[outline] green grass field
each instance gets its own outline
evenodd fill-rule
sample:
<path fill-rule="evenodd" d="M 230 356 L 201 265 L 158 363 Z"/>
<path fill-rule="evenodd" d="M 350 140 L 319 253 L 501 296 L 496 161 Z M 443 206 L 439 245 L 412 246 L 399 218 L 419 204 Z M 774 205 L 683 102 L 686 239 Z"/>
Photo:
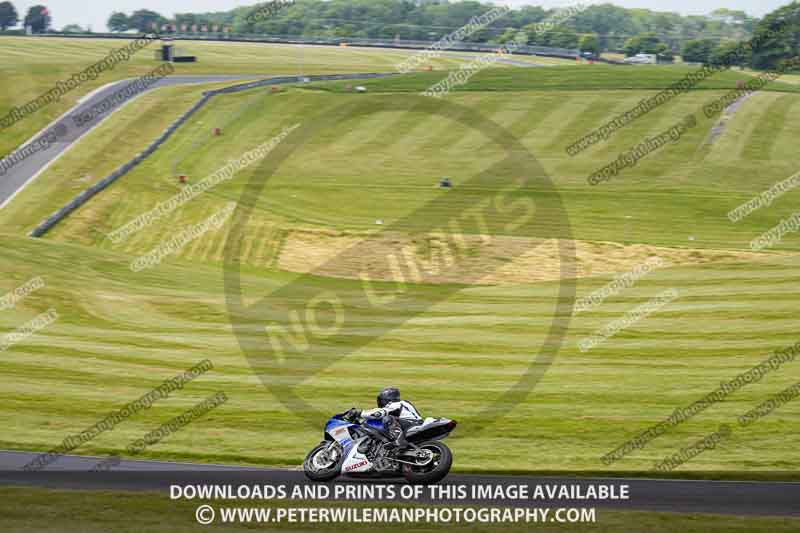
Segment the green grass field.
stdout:
<path fill-rule="evenodd" d="M 130 442 L 218 390 L 226 391 L 230 402 L 148 451 L 145 456 L 200 461 L 296 465 L 321 435 L 321 420 L 304 411 L 290 412 L 262 387 L 231 333 L 219 268 L 178 261 L 134 276 L 127 267 L 130 256 L 63 243 L 3 237 L 3 269 L 15 277 L 5 281 L 8 289 L 40 274 L 48 285 L 0 317 L 6 331 L 53 306 L 61 316 L 58 322 L 4 353 L 2 391 L 7 400 L 0 408 L 0 418 L 8 428 L 0 448 L 45 450 L 206 357 L 217 367 L 182 391 L 80 448 L 77 452 L 102 455 L 119 452 Z M 497 419 L 491 429 L 475 436 L 466 423 L 451 438 L 457 469 L 478 471 L 601 470 L 600 456 L 643 429 L 764 359 L 771 349 L 796 342 L 792 318 L 797 302 L 791 287 L 796 283 L 791 260 L 754 263 L 732 262 L 703 267 L 674 268 L 656 273 L 636 288 L 573 321 L 562 351 L 533 393 L 509 415 Z M 369 405 L 379 384 L 396 382 L 424 413 L 471 420 L 491 401 L 498 399 L 522 375 L 551 320 L 555 282 L 528 285 L 463 288 L 452 296 L 446 287 L 421 287 L 412 294 L 424 313 L 406 312 L 408 321 L 302 383 L 297 390 L 319 412 L 335 412 L 356 405 Z M 791 404 L 692 461 L 690 470 L 753 472 L 796 469 L 798 458 L 790 437 L 776 438 L 797 422 L 797 407 Z M 614 466 L 615 471 L 648 470 L 656 460 L 731 420 L 797 379 L 790 366 L 696 417 Z M 682 296 L 669 307 L 584 355 L 577 349 L 577 341 L 663 289 L 675 287 Z M 346 306 L 344 332 L 355 341 L 398 320 L 396 314 Z M 244 293 L 254 299 L 293 281 L 291 274 L 258 272 L 243 276 Z M 295 287 L 293 297 L 300 299 L 321 287 L 334 291 L 345 301 L 357 301 L 360 283 L 322 278 Z M 315 357 L 325 358 L 331 349 L 350 352 L 345 344 L 320 343 L 313 348 Z M 584 281 L 578 289 L 582 295 L 606 281 L 601 278 Z M 254 326 L 271 316 L 253 317 Z"/>
<path fill-rule="evenodd" d="M 175 75 L 234 74 L 267 76 L 306 73 L 325 74 L 363 72 L 387 72 L 396 70 L 395 65 L 414 52 L 400 50 L 281 45 L 254 43 L 229 43 L 194 41 L 180 41 L 178 45 L 181 54 L 198 56 L 198 62 L 193 64 L 185 63 L 175 65 Z M 63 80 L 99 61 L 111 50 L 126 46 L 129 41 L 120 39 L 90 39 L 11 37 L 0 37 L 0 77 L 4 82 L 0 92 L 0 116 L 4 115 L 12 108 L 26 103 L 51 89 L 58 81 Z M 155 41 L 125 62 L 121 62 L 111 71 L 102 73 L 98 79 L 86 83 L 64 96 L 61 100 L 42 109 L 6 130 L 0 138 L 0 154 L 8 153 L 77 103 L 78 99 L 100 86 L 122 79 L 146 74 L 160 64 L 154 57 L 155 50 L 159 48 L 159 41 Z M 451 68 L 469 60 L 446 53 L 430 62 L 435 69 Z"/>
<path fill-rule="evenodd" d="M 456 469 L 476 471 L 576 471 L 647 472 L 659 460 L 718 428 L 798 379 L 797 362 L 740 391 L 607 469 L 599 460 L 603 454 L 766 358 L 772 350 L 796 343 L 796 236 L 787 236 L 774 252 L 748 253 L 748 241 L 792 213 L 796 190 L 734 225 L 725 213 L 796 171 L 794 160 L 800 97 L 793 86 L 777 85 L 747 101 L 712 145 L 704 144 L 714 123 L 702 117 L 701 106 L 736 85 L 737 74 L 725 73 L 654 111 L 573 159 L 563 151 L 572 141 L 682 76 L 684 69 L 571 66 L 554 69 L 498 69 L 482 73 L 447 100 L 476 111 L 506 128 L 534 155 L 557 188 L 577 247 L 577 296 L 584 296 L 653 255 L 671 263 L 595 309 L 572 318 L 556 360 L 519 406 L 504 400 L 548 335 L 558 294 L 559 251 L 540 242 L 563 231 L 547 206 L 554 196 L 535 179 L 519 189 L 516 199 L 531 199 L 542 212 L 536 224 L 508 230 L 505 218 L 493 221 L 492 241 L 431 283 L 409 287 L 411 306 L 398 312 L 361 306 L 358 275 L 366 263 L 407 245 L 424 257 L 434 245 L 430 226 L 484 202 L 528 170 L 511 161 L 476 181 L 472 178 L 502 160 L 507 150 L 479 130 L 436 114 L 436 103 L 412 94 L 444 75 L 436 72 L 368 83 L 368 94 L 351 94 L 340 84 L 295 87 L 277 94 L 256 91 L 217 98 L 150 159 L 70 217 L 42 241 L 23 237 L 34 225 L 109 170 L 136 153 L 198 95 L 198 88 L 160 90 L 125 108 L 73 148 L 0 213 L 3 291 L 40 274 L 48 285 L 11 311 L 0 311 L 0 325 L 7 331 L 53 306 L 62 315 L 57 323 L 0 356 L 1 392 L 0 419 L 8 429 L 0 448 L 45 450 L 207 356 L 217 368 L 174 396 L 78 449 L 77 453 L 118 453 L 130 442 L 218 389 L 227 392 L 230 402 L 147 452 L 147 457 L 296 466 L 320 437 L 322 420 L 309 411 L 290 411 L 265 389 L 240 350 L 228 316 L 221 268 L 231 225 L 197 239 L 156 269 L 134 274 L 129 261 L 246 193 L 248 181 L 272 169 L 254 166 L 117 246 L 104 236 L 180 190 L 174 174 L 185 173 L 195 182 L 294 123 L 319 126 L 304 146 L 294 146 L 291 136 L 273 155 L 287 155 L 261 194 L 244 196 L 255 209 L 242 234 L 242 283 L 248 303 L 272 294 L 275 309 L 305 301 L 321 290 L 334 291 L 344 303 L 343 334 L 312 346 L 311 360 L 332 362 L 297 386 L 297 392 L 319 413 L 372 404 L 376 389 L 394 383 L 427 415 L 442 415 L 465 421 L 451 438 Z M 794 438 L 800 417 L 799 404 L 791 403 L 682 467 L 678 474 L 737 477 L 784 477 L 800 465 Z M 657 134 L 690 112 L 698 113 L 698 127 L 604 185 L 589 187 L 585 177 L 646 137 Z M 674 302 L 587 353 L 578 351 L 578 341 L 670 287 L 681 295 Z M 486 404 L 496 400 L 510 412 L 480 434 L 469 430 Z M 314 120 L 341 106 L 351 106 L 357 115 L 337 121 Z M 276 313 L 246 315 L 246 327 L 258 333 Z M 368 235 L 367 245 L 331 265 L 327 260 Z M 281 368 L 285 373 L 302 372 L 308 360 L 298 359 Z M 441 176 L 449 176 L 457 186 L 447 193 L 435 187 Z M 394 231 L 376 235 L 377 218 Z M 170 95 L 180 103 L 164 113 Z M 222 126 L 221 138 L 209 133 Z"/>
<path fill-rule="evenodd" d="M 521 89 L 486 91 L 480 89 L 494 82 L 500 72 L 481 73 L 474 81 L 475 89 L 449 95 L 449 101 L 474 109 L 504 127 L 530 151 L 558 187 L 575 237 L 589 241 L 634 242 L 657 246 L 746 251 L 750 240 L 793 212 L 793 191 L 734 225 L 726 218 L 726 213 L 776 182 L 798 172 L 791 160 L 800 100 L 796 94 L 773 91 L 758 94 L 746 102 L 713 144 L 706 144 L 713 121 L 702 117 L 702 105 L 724 94 L 723 87 L 735 87 L 736 75 L 728 72 L 710 82 L 709 89 L 683 95 L 634 122 L 611 138 L 572 158 L 564 150 L 573 141 L 683 75 L 671 69 L 650 68 L 598 70 L 609 89 L 588 95 L 576 90 L 582 75 L 588 82 L 601 84 L 591 67 L 565 67 L 557 69 L 518 70 L 514 81 Z M 376 218 L 390 223 L 416 207 L 441 195 L 435 186 L 442 175 L 463 183 L 504 156 L 504 149 L 480 133 L 423 109 L 416 113 L 378 112 L 363 119 L 333 125 L 320 133 L 323 137 L 287 160 L 270 181 L 270 194 L 258 199 L 258 226 L 314 226 L 359 231 L 374 229 Z M 293 89 L 279 94 L 253 92 L 220 98 L 194 118 L 175 139 L 124 179 L 124 185 L 112 188 L 73 216 L 53 234 L 88 244 L 109 245 L 103 236 L 179 190 L 176 173 L 186 173 L 196 182 L 279 132 L 282 128 L 343 105 L 374 106 L 405 100 L 409 109 L 420 99 L 406 92 L 410 81 L 395 79 L 369 82 L 381 88 L 377 94 L 357 95 L 337 92 L 342 84 L 332 84 L 334 91 Z M 172 93 L 150 95 L 109 121 L 69 152 L 0 215 L 0 221 L 8 230 L 28 233 L 46 214 L 56 210 L 75 194 L 142 149 L 153 136 L 199 95 L 200 90 L 169 89 Z M 586 177 L 643 139 L 665 130 L 689 113 L 698 114 L 698 126 L 680 139 L 598 187 L 587 186 Z M 126 252 L 147 251 L 175 226 L 197 219 L 222 199 L 238 199 L 251 173 L 244 172 L 240 178 L 213 190 L 211 202 L 197 202 L 198 209 L 182 211 L 173 219 L 127 243 Z M 797 239 L 785 239 L 776 250 L 797 250 Z M 411 78 L 416 87 L 423 89 L 431 73 Z M 463 189 L 476 198 L 487 192 L 469 184 Z M 611 71 L 622 72 L 617 87 L 611 86 Z M 372 200 L 379 193 L 393 200 L 378 205 Z M 222 138 L 210 136 L 212 127 L 223 127 Z M 644 79 L 626 77 L 635 70 L 644 73 Z M 167 105 L 180 93 L 180 107 Z M 375 168 L 375 153 L 380 155 L 381 168 Z M 399 93 L 391 92 L 394 83 L 401 88 Z"/>

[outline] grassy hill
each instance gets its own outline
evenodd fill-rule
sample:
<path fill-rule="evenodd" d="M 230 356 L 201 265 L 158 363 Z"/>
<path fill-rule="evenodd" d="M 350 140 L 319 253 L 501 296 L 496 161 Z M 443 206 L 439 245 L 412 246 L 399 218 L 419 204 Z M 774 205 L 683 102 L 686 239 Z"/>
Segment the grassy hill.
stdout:
<path fill-rule="evenodd" d="M 799 97 L 791 92 L 764 92 L 746 101 L 711 145 L 706 144 L 714 122 L 701 118 L 701 106 L 736 82 L 728 73 L 706 89 L 682 95 L 573 159 L 564 152 L 566 145 L 681 75 L 679 70 L 620 69 L 616 85 L 604 67 L 517 71 L 510 84 L 487 91 L 488 78 L 476 78 L 477 87 L 447 96 L 454 104 L 477 111 L 507 129 L 540 164 L 524 167 L 491 132 L 453 114 L 442 119 L 434 101 L 410 94 L 434 75 L 371 84 L 367 94 L 354 94 L 337 85 L 244 93 L 218 98 L 146 162 L 74 214 L 42 241 L 22 238 L 44 216 L 138 150 L 198 94 L 169 88 L 180 105 L 165 113 L 165 94 L 155 93 L 126 108 L 87 137 L 0 212 L 3 288 L 8 291 L 34 276 L 42 275 L 48 285 L 12 311 L 0 312 L 0 323 L 6 331 L 52 306 L 63 316 L 59 321 L 0 358 L 2 396 L 10 398 L 0 409 L 9 431 L 1 447 L 43 450 L 203 358 L 210 357 L 217 367 L 182 392 L 77 450 L 84 453 L 109 454 L 215 391 L 224 390 L 232 401 L 147 452 L 151 456 L 197 460 L 296 465 L 319 436 L 320 414 L 370 404 L 376 388 L 392 382 L 426 414 L 451 416 L 464 422 L 452 439 L 458 470 L 601 470 L 600 456 L 795 340 L 797 238 L 787 237 L 776 253 L 748 254 L 747 243 L 792 211 L 796 190 L 734 225 L 725 213 L 792 173 Z M 266 306 L 252 308 L 234 323 L 264 345 L 264 325 L 323 290 L 339 295 L 345 319 L 341 335 L 314 343 L 307 358 L 291 359 L 260 378 L 272 383 L 304 373 L 310 361 L 320 371 L 292 385 L 309 406 L 290 410 L 264 388 L 233 334 L 221 269 L 231 234 L 239 236 L 245 304 L 269 295 Z M 427 259 L 439 244 L 430 227 L 492 201 L 523 174 L 526 179 L 507 200 L 532 200 L 538 210 L 535 223 L 514 227 L 514 212 L 492 219 L 487 233 L 477 224 L 465 225 L 467 251 L 461 263 L 409 288 L 407 309 L 364 307 L 359 273 L 402 248 Z M 576 243 L 577 296 L 585 296 L 651 256 L 671 263 L 594 310 L 572 317 L 557 357 L 522 405 L 511 404 L 503 394 L 524 375 L 534 353 L 547 341 L 553 319 L 566 319 L 559 310 L 559 264 L 567 260 L 546 238 L 561 235 L 560 220 L 550 208 L 557 198 L 562 202 Z M 791 404 L 697 458 L 685 469 L 726 471 L 731 477 L 796 470 L 800 459 L 785 428 L 798 425 L 798 406 Z M 266 159 L 116 246 L 105 235 L 180 191 L 175 175 L 183 172 L 194 183 L 296 122 L 311 131 L 303 144 L 291 137 Z M 647 471 L 658 460 L 734 418 L 798 379 L 789 365 L 699 415 L 612 467 L 618 471 Z M 232 200 L 241 200 L 254 210 L 244 229 L 233 233 L 231 223 L 188 244 L 157 268 L 132 274 L 129 263 L 179 231 L 208 217 Z M 602 186 L 589 187 L 586 175 L 650 135 L 658 133 L 694 111 L 699 125 L 680 139 Z M 678 290 L 678 300 L 585 354 L 577 342 L 666 289 Z M 480 434 L 471 429 L 489 401 L 513 411 Z M 262 192 L 247 183 L 272 173 Z M 450 192 L 436 187 L 443 175 L 456 183 Z M 583 91 L 580 75 L 597 90 Z M 544 174 L 557 186 L 555 198 Z M 351 115 L 335 115 L 343 105 Z"/>
<path fill-rule="evenodd" d="M 284 45 L 256 43 L 231 43 L 192 41 L 180 41 L 177 45 L 181 54 L 198 56 L 198 62 L 175 64 L 175 75 L 226 74 L 249 74 L 265 76 L 308 73 L 324 74 L 362 72 L 387 72 L 396 70 L 395 65 L 415 52 L 397 50 Z M 0 116 L 4 115 L 12 108 L 26 103 L 55 86 L 56 82 L 66 79 L 104 58 L 109 51 L 126 46 L 130 41 L 117 39 L 82 39 L 27 37 L 7 37 L 0 37 L 0 76 L 3 82 L 0 92 Z M 90 80 L 66 95 L 58 102 L 49 105 L 4 131 L 0 139 L 0 155 L 10 152 L 71 107 L 83 96 L 102 85 L 125 78 L 144 75 L 160 64 L 154 57 L 160 41 L 156 41 L 127 60 L 117 64 L 113 70 L 104 72 L 95 80 Z M 445 53 L 442 57 L 429 61 L 436 69 L 451 68 L 469 60 Z"/>
<path fill-rule="evenodd" d="M 4 353 L 0 367 L 5 378 L 0 384 L 5 401 L 0 408 L 7 430 L 1 448 L 45 450 L 203 359 L 211 358 L 216 368 L 178 392 L 76 450 L 80 453 L 101 455 L 120 452 L 131 441 L 221 389 L 231 401 L 146 452 L 144 456 L 198 461 L 296 465 L 320 436 L 318 414 L 372 404 L 375 388 L 390 383 L 400 387 L 426 415 L 447 415 L 463 421 L 452 440 L 459 471 L 601 470 L 600 456 L 641 431 L 766 358 L 772 350 L 795 342 L 794 315 L 797 307 L 795 261 L 775 259 L 750 263 L 732 260 L 659 270 L 623 294 L 573 319 L 561 350 L 532 394 L 508 416 L 499 416 L 487 430 L 476 432 L 476 416 L 522 376 L 551 324 L 557 282 L 460 288 L 431 285 L 410 288 L 414 306 L 402 311 L 359 307 L 360 282 L 259 271 L 245 271 L 241 283 L 249 305 L 262 296 L 269 296 L 267 309 L 248 318 L 253 332 L 279 316 L 278 311 L 323 290 L 334 291 L 344 303 L 342 335 L 312 344 L 311 355 L 317 359 L 347 354 L 295 388 L 313 411 L 287 408 L 262 386 L 232 333 L 220 269 L 180 260 L 134 275 L 127 266 L 133 257 L 68 243 L 3 236 L 0 265 L 7 274 L 1 287 L 7 291 L 38 275 L 47 284 L 12 310 L 0 312 L 1 329 L 8 332 L 52 306 L 60 315 L 59 321 Z M 791 437 L 783 432 L 797 422 L 797 407 L 790 404 L 693 461 L 686 470 L 725 470 L 732 476 L 763 475 L 764 470 L 792 471 L 798 461 Z M 797 380 L 792 368 L 787 366 L 666 434 L 611 468 L 618 471 L 647 470 L 658 460 L 737 416 Z M 580 340 L 666 288 L 676 288 L 681 296 L 671 305 L 585 354 L 576 348 Z M 609 280 L 604 276 L 579 283 L 578 295 L 586 295 Z M 261 376 L 274 384 L 281 374 Z M 283 372 L 293 372 L 291 359 Z"/>
<path fill-rule="evenodd" d="M 491 69 L 480 71 L 465 85 L 454 88 L 458 91 L 587 91 L 628 89 L 633 90 L 648 90 L 663 89 L 680 80 L 689 73 L 697 72 L 700 68 L 681 65 L 667 66 L 663 65 L 657 66 L 650 65 L 626 66 L 584 63 L 579 65 L 566 65 L 558 69 Z M 370 80 L 360 83 L 372 92 L 421 92 L 441 79 L 443 74 L 437 72 L 420 72 L 410 76 Z M 749 81 L 755 73 L 751 71 L 725 70 L 710 76 L 695 86 L 692 90 L 732 89 L 737 87 L 737 81 Z M 794 84 L 779 80 L 767 86 L 767 91 L 796 92 L 800 91 Z M 347 84 L 340 81 L 314 85 L 320 89 L 342 91 Z M 787 75 L 789 80 L 793 80 L 793 75 Z"/>
<path fill-rule="evenodd" d="M 572 142 L 682 76 L 670 68 L 619 68 L 618 85 L 589 93 L 575 90 L 582 75 L 587 84 L 600 83 L 593 67 L 565 67 L 557 69 L 514 70 L 518 86 L 530 85 L 530 89 L 481 91 L 480 87 L 501 74 L 489 72 L 475 82 L 478 88 L 449 95 L 447 101 L 476 110 L 510 132 L 533 156 L 556 187 L 567 212 L 573 236 L 582 240 L 713 250 L 747 250 L 752 239 L 792 213 L 796 190 L 734 225 L 726 217 L 727 212 L 798 171 L 791 160 L 800 100 L 793 92 L 770 91 L 753 95 L 726 124 L 719 136 L 711 138 L 716 121 L 702 116 L 703 105 L 724 94 L 723 87 L 735 87 L 737 74 L 724 72 L 709 88 L 679 96 L 574 158 L 564 152 Z M 273 254 L 258 255 L 264 241 L 285 230 L 324 228 L 333 232 L 314 235 L 319 241 L 376 229 L 375 220 L 391 225 L 416 208 L 443 196 L 436 184 L 445 175 L 457 183 L 449 202 L 455 210 L 485 199 L 507 184 L 519 166 L 504 169 L 497 181 L 474 182 L 472 178 L 503 159 L 507 150 L 473 127 L 443 118 L 420 104 L 421 98 L 405 90 L 408 81 L 396 79 L 373 82 L 380 91 L 353 95 L 338 83 L 308 89 L 296 88 L 276 94 L 263 90 L 218 98 L 155 155 L 56 229 L 52 237 L 107 247 L 111 245 L 105 235 L 180 191 L 177 174 L 187 174 L 194 184 L 292 124 L 303 123 L 315 129 L 315 137 L 280 164 L 263 194 L 254 200 L 258 211 L 251 221 L 254 244 L 250 261 L 255 267 L 272 264 Z M 150 95 L 98 129 L 55 164 L 0 215 L 0 221 L 9 232 L 26 233 L 83 188 L 138 151 L 183 108 L 165 103 L 169 100 L 186 108 L 200 90 L 170 89 L 172 95 Z M 177 226 L 199 220 L 223 201 L 238 199 L 257 170 L 252 167 L 127 243 L 123 249 L 130 253 L 147 251 Z M 693 112 L 699 124 L 682 137 L 600 186 L 588 186 L 586 177 L 645 139 L 663 131 Z M 346 105 L 367 114 L 332 124 L 317 125 L 314 118 Z M 217 246 L 198 244 L 191 258 L 220 260 Z M 533 180 L 523 192 L 545 203 L 548 192 Z M 559 221 L 542 219 L 541 235 L 556 235 Z M 427 228 L 427 218 L 402 221 L 408 230 Z M 775 249 L 795 251 L 799 242 L 786 238 Z M 644 73 L 638 89 L 632 81 L 636 72 Z M 210 134 L 214 126 L 224 129 L 221 138 Z M 609 78 L 608 69 L 599 69 L 600 78 Z M 380 110 L 391 101 L 392 111 Z"/>

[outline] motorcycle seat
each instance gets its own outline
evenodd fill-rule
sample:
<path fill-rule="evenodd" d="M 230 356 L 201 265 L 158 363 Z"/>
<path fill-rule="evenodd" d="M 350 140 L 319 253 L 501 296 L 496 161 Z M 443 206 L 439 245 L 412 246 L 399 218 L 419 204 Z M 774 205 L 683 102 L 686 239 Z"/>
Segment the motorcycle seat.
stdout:
<path fill-rule="evenodd" d="M 427 417 L 421 424 L 413 426 L 406 430 L 406 435 L 412 435 L 419 432 L 435 427 L 445 425 L 450 421 L 446 419 Z"/>

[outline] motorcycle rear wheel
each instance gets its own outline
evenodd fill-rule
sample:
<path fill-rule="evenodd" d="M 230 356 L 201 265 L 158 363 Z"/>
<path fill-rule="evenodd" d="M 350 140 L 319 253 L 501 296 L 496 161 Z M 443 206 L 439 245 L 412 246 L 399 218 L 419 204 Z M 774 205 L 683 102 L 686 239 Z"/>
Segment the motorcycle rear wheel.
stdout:
<path fill-rule="evenodd" d="M 331 481 L 340 475 L 344 457 L 339 446 L 335 443 L 329 452 L 327 448 L 331 447 L 332 442 L 323 441 L 309 452 L 303 463 L 303 469 L 306 477 L 312 481 L 321 482 Z M 336 455 L 331 457 L 330 453 L 334 453 Z"/>
<path fill-rule="evenodd" d="M 451 450 L 444 444 L 439 441 L 429 441 L 416 445 L 423 450 L 428 450 L 432 452 L 433 456 L 430 462 L 419 466 L 403 464 L 403 475 L 408 482 L 414 484 L 433 484 L 438 482 L 448 475 L 453 459 Z"/>

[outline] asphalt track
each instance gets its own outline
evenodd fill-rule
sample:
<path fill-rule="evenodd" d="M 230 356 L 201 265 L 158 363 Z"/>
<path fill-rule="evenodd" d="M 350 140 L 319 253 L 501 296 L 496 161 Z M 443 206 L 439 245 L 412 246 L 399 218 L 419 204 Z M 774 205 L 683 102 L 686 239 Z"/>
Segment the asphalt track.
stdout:
<path fill-rule="evenodd" d="M 558 485 L 579 486 L 585 496 L 588 486 L 613 486 L 618 495 L 626 485 L 629 499 L 582 499 L 574 497 L 563 499 L 530 499 L 520 500 L 505 496 L 495 500 L 477 499 L 438 499 L 436 503 L 479 503 L 508 506 L 553 506 L 594 507 L 607 509 L 712 514 L 780 516 L 800 516 L 800 483 L 786 482 L 751 482 L 727 481 L 557 477 L 450 474 L 445 481 L 445 485 L 499 485 L 506 488 L 518 485 L 527 485 L 532 493 L 535 485 L 552 486 Z M 0 451 L 0 485 L 34 486 L 65 489 L 104 490 L 167 491 L 171 485 L 215 484 L 220 485 L 285 485 L 289 487 L 306 484 L 303 473 L 297 470 L 134 460 L 123 460 L 107 472 L 88 472 L 106 458 L 79 456 L 63 456 L 43 470 L 36 472 L 23 472 L 21 467 L 38 457 L 37 453 L 9 451 Z M 337 483 L 369 484 L 377 482 L 370 479 L 341 479 Z M 433 503 L 425 497 L 420 502 Z"/>
<path fill-rule="evenodd" d="M 54 132 L 57 139 L 45 149 L 37 151 L 11 168 L 4 174 L 0 174 L 0 209 L 4 206 L 20 191 L 43 171 L 51 163 L 81 137 L 90 131 L 115 111 L 138 96 L 157 88 L 174 85 L 198 84 L 267 78 L 270 76 L 250 75 L 245 76 L 227 75 L 182 76 L 178 75 L 160 79 L 145 91 L 119 102 L 104 113 L 98 115 L 86 123 L 79 126 L 70 117 L 89 109 L 111 95 L 123 89 L 136 79 L 128 79 L 108 84 L 82 98 L 79 103 L 40 132 L 22 146 L 18 150 Z"/>

